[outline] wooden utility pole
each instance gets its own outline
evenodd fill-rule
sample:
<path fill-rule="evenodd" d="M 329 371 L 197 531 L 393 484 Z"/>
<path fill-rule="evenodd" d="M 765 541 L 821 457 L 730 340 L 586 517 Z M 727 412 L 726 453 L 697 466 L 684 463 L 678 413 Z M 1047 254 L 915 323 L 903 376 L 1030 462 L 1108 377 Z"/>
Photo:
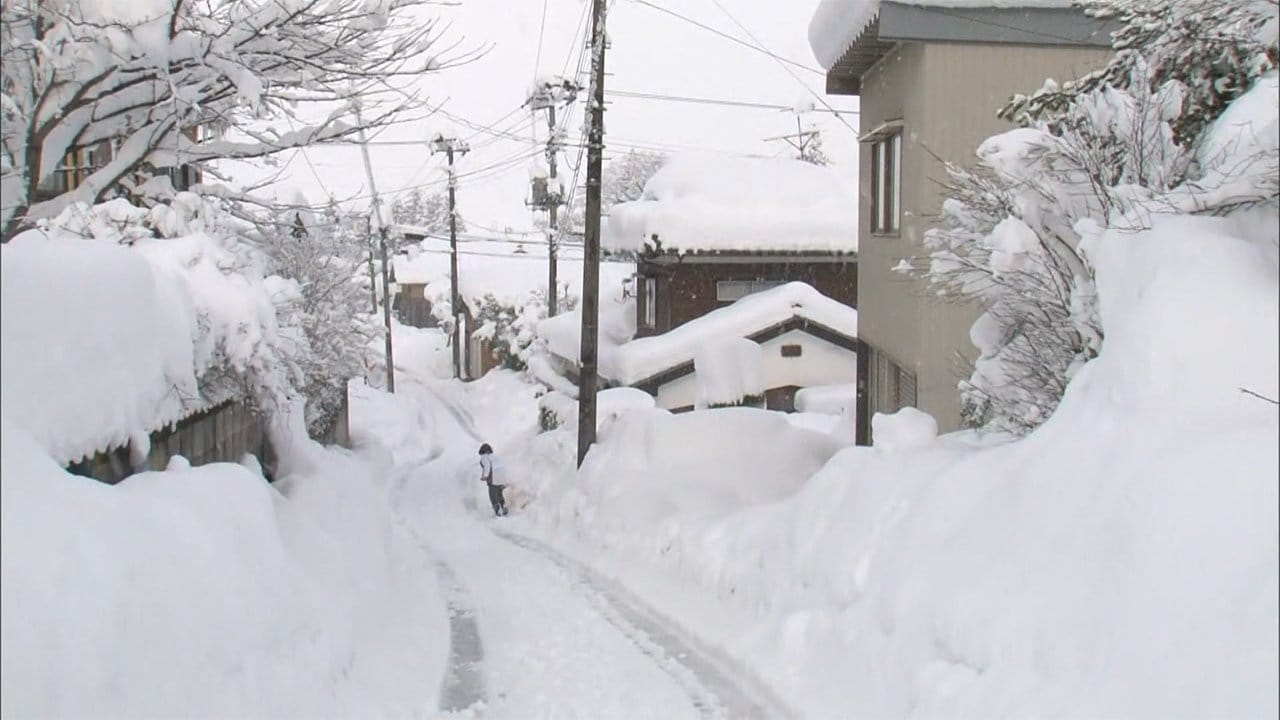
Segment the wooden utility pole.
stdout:
<path fill-rule="evenodd" d="M 592 68 L 589 97 L 588 163 L 587 167 L 583 274 L 579 395 L 577 466 L 581 466 L 590 447 L 596 441 L 596 403 L 598 372 L 598 330 L 601 197 L 606 30 L 606 0 L 592 0 Z"/>
<path fill-rule="evenodd" d="M 463 142 L 455 138 L 448 138 L 438 133 L 432 141 L 432 152 L 446 152 L 448 164 L 448 193 L 450 240 L 451 255 L 450 259 L 451 279 L 451 311 L 453 315 L 452 357 L 454 378 L 461 378 L 461 328 L 463 316 L 459 288 L 456 218 L 456 177 L 454 169 L 455 154 L 462 155 L 469 151 L 469 147 Z"/>
<path fill-rule="evenodd" d="M 533 197 L 529 205 L 548 212 L 547 240 L 549 253 L 548 274 L 548 317 L 556 316 L 558 309 L 557 253 L 558 249 L 558 206 L 564 203 L 564 197 L 557 182 L 557 157 L 560 147 L 560 137 L 556 122 L 556 108 L 561 104 L 566 106 L 575 101 L 580 88 L 573 81 L 562 78 L 541 80 L 526 102 L 534 111 L 544 109 L 548 111 L 548 134 L 546 151 L 549 173 L 545 190 L 540 191 L 538 180 L 534 181 Z"/>
<path fill-rule="evenodd" d="M 548 106 L 548 135 L 547 157 L 549 166 L 548 199 L 548 250 L 549 254 L 548 273 L 548 317 L 553 317 L 557 314 L 558 298 L 557 269 L 557 211 L 561 201 L 559 189 L 556 183 L 557 178 L 556 113 L 555 104 Z"/>
<path fill-rule="evenodd" d="M 386 383 L 387 391 L 394 394 L 395 390 L 391 313 L 390 280 L 388 271 L 387 228 L 382 217 L 366 137 L 359 107 L 357 106 L 355 115 L 360 127 L 358 136 L 372 200 L 372 217 L 377 220 L 380 242 L 380 252 L 382 263 L 383 295 L 383 309 L 385 330 L 384 339 L 385 361 L 387 377 Z"/>

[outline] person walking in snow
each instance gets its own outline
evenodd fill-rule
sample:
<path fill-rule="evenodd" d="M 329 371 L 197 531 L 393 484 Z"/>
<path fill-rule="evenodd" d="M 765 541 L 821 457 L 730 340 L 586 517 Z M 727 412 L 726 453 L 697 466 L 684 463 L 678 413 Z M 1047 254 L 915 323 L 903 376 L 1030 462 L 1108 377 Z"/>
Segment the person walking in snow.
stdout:
<path fill-rule="evenodd" d="M 479 449 L 481 473 L 481 479 L 487 485 L 490 502 L 497 517 L 507 516 L 508 512 L 503 492 L 506 486 L 495 483 L 495 468 L 498 464 L 492 449 L 488 443 L 483 443 Z"/>

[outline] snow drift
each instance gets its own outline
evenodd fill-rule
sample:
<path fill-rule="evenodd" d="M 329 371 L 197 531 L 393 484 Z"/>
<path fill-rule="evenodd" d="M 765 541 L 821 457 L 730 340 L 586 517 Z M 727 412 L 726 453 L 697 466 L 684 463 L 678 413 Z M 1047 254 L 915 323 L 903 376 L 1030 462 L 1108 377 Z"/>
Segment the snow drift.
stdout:
<path fill-rule="evenodd" d="M 1277 516 L 1278 420 L 1275 405 L 1256 396 L 1278 397 L 1278 276 L 1273 245 L 1244 236 L 1236 219 L 1162 218 L 1149 232 L 1100 234 L 1087 249 L 1097 269 L 1099 300 L 1108 331 L 1101 356 L 1078 372 L 1054 416 L 1027 438 L 1002 444 L 965 433 L 936 437 L 919 416 L 892 419 L 896 447 L 849 448 L 811 475 L 787 464 L 757 465 L 764 448 L 823 457 L 815 436 L 761 436 L 756 419 L 768 413 L 744 409 L 703 426 L 697 416 L 626 416 L 535 516 L 550 529 L 662 565 L 729 601 L 759 610 L 758 625 L 727 642 L 727 650 L 770 678 L 802 714 L 818 717 L 854 712 L 859 717 L 1272 717 L 1277 714 L 1279 521 Z M 724 490 L 762 484 L 770 491 L 724 502 Z"/>
<path fill-rule="evenodd" d="M 374 459 L 314 446 L 291 456 L 295 469 L 273 489 L 255 469 L 224 462 L 192 468 L 177 458 L 166 471 L 137 474 L 112 487 L 65 473 L 26 432 L 6 421 L 0 467 L 0 533 L 2 537 L 0 635 L 5 661 L 0 676 L 0 703 L 5 717 L 295 717 L 386 716 L 434 707 L 433 686 L 421 678 L 440 677 L 446 653 L 443 601 L 395 537 L 378 479 L 389 470 Z"/>

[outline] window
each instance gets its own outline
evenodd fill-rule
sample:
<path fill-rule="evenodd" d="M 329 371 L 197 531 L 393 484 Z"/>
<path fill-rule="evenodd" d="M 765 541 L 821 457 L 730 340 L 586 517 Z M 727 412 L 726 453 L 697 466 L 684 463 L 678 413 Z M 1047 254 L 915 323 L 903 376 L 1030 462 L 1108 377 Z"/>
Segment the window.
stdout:
<path fill-rule="evenodd" d="M 644 279 L 644 326 L 648 328 L 656 328 L 656 305 L 657 299 L 656 278 L 648 277 Z"/>
<path fill-rule="evenodd" d="M 899 232 L 901 188 L 901 134 L 896 132 L 874 140 L 871 144 L 871 185 L 871 232 L 885 234 Z"/>
<path fill-rule="evenodd" d="M 900 366 L 886 354 L 872 348 L 869 384 L 870 408 L 871 415 L 878 412 L 891 413 L 909 406 L 914 407 L 917 403 L 917 383 L 915 374 Z"/>
<path fill-rule="evenodd" d="M 775 280 L 721 280 L 716 283 L 716 300 L 721 303 L 730 303 L 752 294 L 783 285 L 785 281 Z"/>
<path fill-rule="evenodd" d="M 786 344 L 781 346 L 781 357 L 800 357 L 802 354 L 802 346 L 798 344 Z"/>

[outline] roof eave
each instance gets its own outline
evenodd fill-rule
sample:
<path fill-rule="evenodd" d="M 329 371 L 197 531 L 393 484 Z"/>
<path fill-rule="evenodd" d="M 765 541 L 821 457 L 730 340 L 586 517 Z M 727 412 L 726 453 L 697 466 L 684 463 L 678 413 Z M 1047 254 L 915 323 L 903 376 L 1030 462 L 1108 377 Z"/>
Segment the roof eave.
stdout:
<path fill-rule="evenodd" d="M 880 35 L 880 19 L 878 13 L 855 39 L 826 74 L 826 93 L 832 95 L 852 95 L 857 96 L 861 94 L 861 76 L 896 46 L 896 42 L 881 40 Z"/>

